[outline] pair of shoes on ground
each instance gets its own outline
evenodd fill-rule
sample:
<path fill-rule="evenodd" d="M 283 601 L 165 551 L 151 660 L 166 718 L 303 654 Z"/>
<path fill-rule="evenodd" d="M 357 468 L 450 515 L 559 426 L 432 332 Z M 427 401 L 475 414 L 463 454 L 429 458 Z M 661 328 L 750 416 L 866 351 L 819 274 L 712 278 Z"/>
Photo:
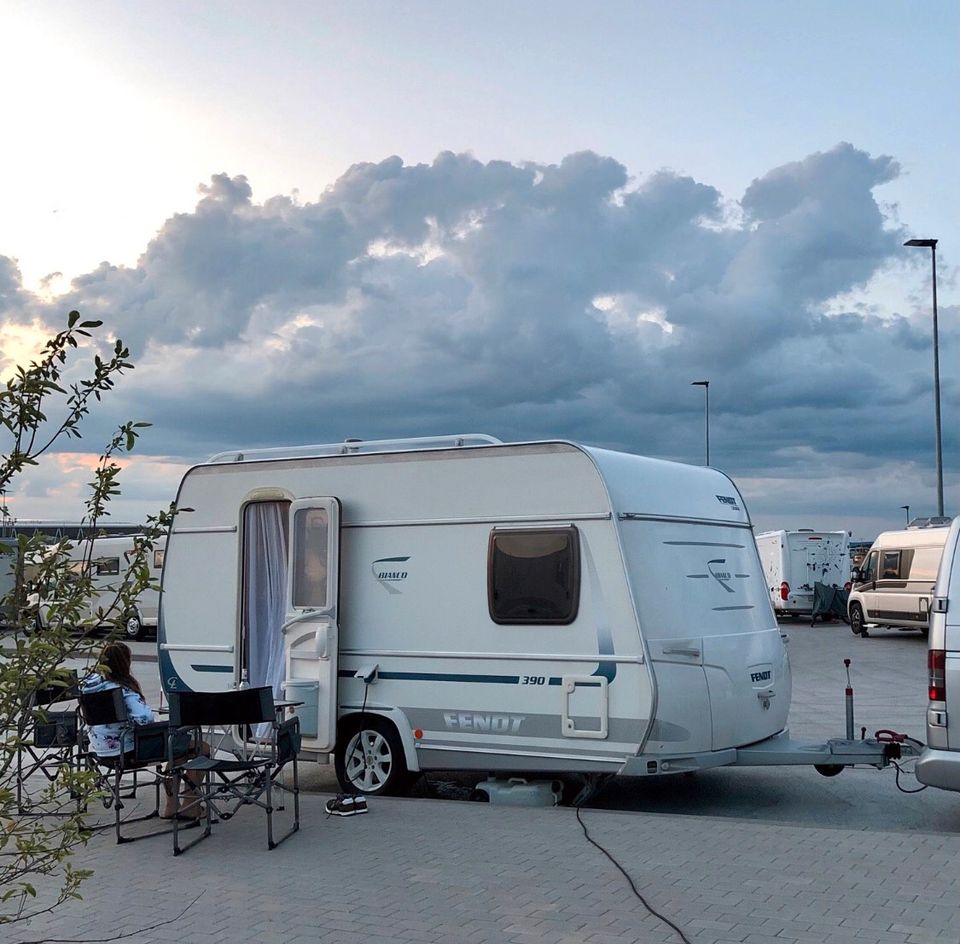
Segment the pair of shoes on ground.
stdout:
<path fill-rule="evenodd" d="M 325 807 L 327 815 L 344 816 L 352 816 L 368 812 L 368 805 L 365 797 L 361 795 L 354 795 L 340 794 L 335 798 L 330 800 L 326 803 Z"/>

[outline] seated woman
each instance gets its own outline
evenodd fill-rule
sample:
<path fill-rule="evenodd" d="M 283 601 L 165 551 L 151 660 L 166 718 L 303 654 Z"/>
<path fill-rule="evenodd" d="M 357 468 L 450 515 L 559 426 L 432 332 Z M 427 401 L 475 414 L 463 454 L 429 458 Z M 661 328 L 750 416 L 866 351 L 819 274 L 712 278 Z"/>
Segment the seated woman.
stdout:
<path fill-rule="evenodd" d="M 124 702 L 130 722 L 136 726 L 156 722 L 155 713 L 146 702 L 140 684 L 131 672 L 132 654 L 129 646 L 120 641 L 109 641 L 104 645 L 93 671 L 80 682 L 81 694 L 89 694 L 119 687 L 122 691 Z M 106 761 L 121 754 L 131 756 L 134 748 L 133 732 L 128 724 L 92 725 L 87 729 L 92 752 Z M 185 786 L 179 815 L 195 819 L 201 815 L 195 782 L 191 779 Z M 173 818 L 176 803 L 169 777 L 164 783 L 166 796 L 162 818 Z M 184 758 L 177 758 L 174 763 L 178 763 Z"/>

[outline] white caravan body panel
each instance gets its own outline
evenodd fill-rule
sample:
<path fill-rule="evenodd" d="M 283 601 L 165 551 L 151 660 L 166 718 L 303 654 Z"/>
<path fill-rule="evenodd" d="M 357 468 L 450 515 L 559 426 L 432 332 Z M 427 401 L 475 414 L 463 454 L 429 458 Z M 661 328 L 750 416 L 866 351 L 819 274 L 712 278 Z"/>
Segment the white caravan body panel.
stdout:
<path fill-rule="evenodd" d="M 176 503 L 195 510 L 178 517 L 169 539 L 159 637 L 161 678 L 165 689 L 224 690 L 245 680 L 244 603 L 244 509 L 258 503 L 298 503 L 323 497 L 339 500 L 337 702 L 341 719 L 362 709 L 392 720 L 404 746 L 408 768 L 614 772 L 643 749 L 674 755 L 748 744 L 783 730 L 789 705 L 790 677 L 783 644 L 769 606 L 746 512 L 734 484 L 716 471 L 556 442 L 268 459 L 196 466 L 183 479 Z M 494 535 L 571 528 L 577 533 L 579 602 L 573 620 L 563 624 L 518 624 L 493 617 L 490 564 Z M 307 613 L 288 597 L 281 619 L 290 637 Z M 323 732 L 305 736 L 305 750 L 324 751 Z M 377 681 L 367 686 L 360 678 L 375 667 Z"/>

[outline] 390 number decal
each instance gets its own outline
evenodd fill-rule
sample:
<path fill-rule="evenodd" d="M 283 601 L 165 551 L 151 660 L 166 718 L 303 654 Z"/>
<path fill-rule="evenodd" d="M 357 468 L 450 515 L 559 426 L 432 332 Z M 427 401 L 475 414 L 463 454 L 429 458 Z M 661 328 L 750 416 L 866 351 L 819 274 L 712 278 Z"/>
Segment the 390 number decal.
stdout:
<path fill-rule="evenodd" d="M 520 685 L 545 685 L 547 680 L 545 676 L 520 676 Z"/>

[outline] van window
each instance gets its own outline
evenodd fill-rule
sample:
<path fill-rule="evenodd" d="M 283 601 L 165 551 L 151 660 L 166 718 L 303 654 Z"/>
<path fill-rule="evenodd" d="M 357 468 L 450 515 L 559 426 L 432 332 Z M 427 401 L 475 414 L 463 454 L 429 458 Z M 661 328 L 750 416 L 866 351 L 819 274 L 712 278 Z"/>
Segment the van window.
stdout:
<path fill-rule="evenodd" d="M 568 624 L 574 621 L 578 612 L 580 585 L 579 560 L 579 536 L 576 527 L 549 529 L 497 530 L 491 532 L 488 548 L 488 603 L 491 619 L 497 624 Z"/>
<path fill-rule="evenodd" d="M 165 549 L 155 549 L 154 554 L 153 569 L 161 569 L 163 566 Z"/>
<path fill-rule="evenodd" d="M 328 514 L 324 508 L 304 508 L 296 512 L 294 518 L 293 581 L 293 606 L 300 608 L 323 608 L 327 602 Z"/>
<path fill-rule="evenodd" d="M 886 551 L 882 552 L 880 579 L 899 579 L 900 575 L 900 551 Z"/>
<path fill-rule="evenodd" d="M 878 551 L 871 551 L 868 556 L 862 567 L 863 578 L 863 582 L 871 582 L 876 580 L 878 556 Z"/>
<path fill-rule="evenodd" d="M 94 572 L 96 576 L 101 576 L 118 575 L 120 570 L 119 558 L 102 558 L 94 561 Z"/>
<path fill-rule="evenodd" d="M 943 551 L 941 547 L 923 547 L 915 549 L 912 565 L 909 570 L 909 579 L 922 580 L 936 580 Z"/>

